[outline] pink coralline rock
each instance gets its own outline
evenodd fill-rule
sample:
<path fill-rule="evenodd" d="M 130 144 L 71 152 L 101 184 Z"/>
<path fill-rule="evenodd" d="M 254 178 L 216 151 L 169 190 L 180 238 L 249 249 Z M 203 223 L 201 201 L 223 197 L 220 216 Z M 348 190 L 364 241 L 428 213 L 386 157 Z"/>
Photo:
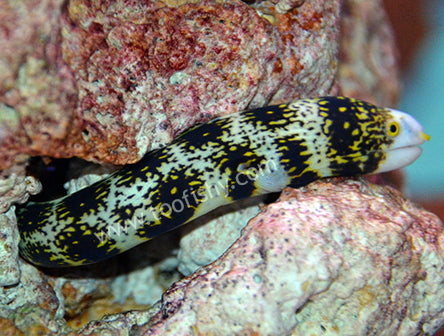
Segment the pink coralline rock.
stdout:
<path fill-rule="evenodd" d="M 24 154 L 39 155 L 68 156 L 65 150 L 66 137 L 72 124 L 74 109 L 76 105 L 77 90 L 74 75 L 63 60 L 61 49 L 61 32 L 60 17 L 64 0 L 29 0 L 27 1 L 1 1 L 0 6 L 0 158 L 0 169 L 22 162 L 27 158 Z"/>
<path fill-rule="evenodd" d="M 331 335 L 405 335 L 432 334 L 444 321 L 444 285 L 441 280 L 444 275 L 444 226 L 437 217 L 403 198 L 399 192 L 387 187 L 379 187 L 363 181 L 334 180 L 314 183 L 308 187 L 296 190 L 286 189 L 277 203 L 269 205 L 267 209 L 249 222 L 242 235 L 224 255 L 212 264 L 202 268 L 193 275 L 178 282 L 164 294 L 159 311 L 148 324 L 140 328 L 138 335 L 246 335 L 311 335 L 327 333 Z"/>
<path fill-rule="evenodd" d="M 393 106 L 397 103 L 400 89 L 399 74 L 397 63 L 397 57 L 394 36 L 386 12 L 382 9 L 385 3 L 381 0 L 372 1 L 352 0 L 343 1 L 341 16 L 341 40 L 338 71 L 338 84 L 342 95 L 358 98 L 384 106 Z"/>
<path fill-rule="evenodd" d="M 8 123 L 17 126 L 0 137 L 0 144 L 4 150 L 0 167 L 11 165 L 20 153 L 58 157 L 78 156 L 89 160 L 119 164 L 137 161 L 149 150 L 168 143 L 178 134 L 197 122 L 251 107 L 291 100 L 303 96 L 325 95 L 333 92 L 336 71 L 339 27 L 339 0 L 308 1 L 281 1 L 279 9 L 268 3 L 249 4 L 239 1 L 162 2 L 153 0 L 137 1 L 69 1 L 64 7 L 62 1 L 48 0 L 39 3 L 32 1 L 2 7 L 0 64 L 9 71 L 0 72 L 0 92 L 5 111 L 9 111 Z"/>
<path fill-rule="evenodd" d="M 332 0 L 315 1 L 283 0 L 273 3 L 266 1 L 247 3 L 232 0 L 223 3 L 212 0 L 199 2 L 176 1 L 164 2 L 152 0 L 123 2 L 105 0 L 93 2 L 82 0 L 64 2 L 60 0 L 29 1 L 2 3 L 0 9 L 0 143 L 0 167 L 4 168 L 25 160 L 28 155 L 43 155 L 55 157 L 78 156 L 92 161 L 119 164 L 137 161 L 149 150 L 164 145 L 191 125 L 240 110 L 304 97 L 339 93 L 365 99 L 384 105 L 394 105 L 398 94 L 397 71 L 393 49 L 393 37 L 380 1 Z M 338 19 L 341 6 L 342 18 Z"/>

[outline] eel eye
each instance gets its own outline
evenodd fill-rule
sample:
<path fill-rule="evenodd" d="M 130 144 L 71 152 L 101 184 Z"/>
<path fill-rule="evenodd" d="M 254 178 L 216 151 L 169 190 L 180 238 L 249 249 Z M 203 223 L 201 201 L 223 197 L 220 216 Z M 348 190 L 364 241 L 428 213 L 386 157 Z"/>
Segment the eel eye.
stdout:
<path fill-rule="evenodd" d="M 387 132 L 389 136 L 394 137 L 398 135 L 400 131 L 400 126 L 398 122 L 394 121 L 389 123 L 387 128 Z"/>

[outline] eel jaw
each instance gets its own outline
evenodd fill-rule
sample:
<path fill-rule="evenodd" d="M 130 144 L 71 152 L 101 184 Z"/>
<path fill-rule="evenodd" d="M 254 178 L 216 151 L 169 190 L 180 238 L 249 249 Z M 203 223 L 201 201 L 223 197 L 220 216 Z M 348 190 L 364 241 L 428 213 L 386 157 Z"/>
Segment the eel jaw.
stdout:
<path fill-rule="evenodd" d="M 422 148 L 418 146 L 409 146 L 390 150 L 385 153 L 386 158 L 373 173 L 373 174 L 386 172 L 406 167 L 412 163 L 420 156 L 422 152 Z"/>
<path fill-rule="evenodd" d="M 387 109 L 393 115 L 393 119 L 399 123 L 401 130 L 400 134 L 396 137 L 390 147 L 384 150 L 385 157 L 384 161 L 380 163 L 378 168 L 372 173 L 380 173 L 402 168 L 406 167 L 415 161 L 421 154 L 422 150 L 419 146 L 423 144 L 426 141 L 430 140 L 430 136 L 424 133 L 423 129 L 419 122 L 410 115 L 403 112 L 391 109 Z"/>

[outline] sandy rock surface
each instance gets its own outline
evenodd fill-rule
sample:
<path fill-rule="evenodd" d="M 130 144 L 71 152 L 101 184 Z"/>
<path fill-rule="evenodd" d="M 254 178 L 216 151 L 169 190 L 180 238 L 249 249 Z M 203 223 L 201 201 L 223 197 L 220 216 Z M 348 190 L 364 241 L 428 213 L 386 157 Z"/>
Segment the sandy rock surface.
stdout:
<path fill-rule="evenodd" d="M 302 189 L 286 189 L 278 202 L 272 204 L 248 223 L 240 238 L 216 261 L 173 285 L 163 296 L 160 304 L 151 311 L 152 316 L 149 322 L 139 326 L 137 335 L 242 335 L 246 334 L 269 335 L 301 335 L 326 333 L 330 335 L 403 335 L 432 334 L 443 322 L 444 285 L 441 280 L 444 275 L 444 225 L 436 216 L 414 205 L 393 189 L 374 185 L 364 181 L 334 179 L 326 182 L 316 182 Z M 126 318 L 122 315 L 86 327 L 80 335 L 88 335 L 96 328 L 113 330 Z"/>

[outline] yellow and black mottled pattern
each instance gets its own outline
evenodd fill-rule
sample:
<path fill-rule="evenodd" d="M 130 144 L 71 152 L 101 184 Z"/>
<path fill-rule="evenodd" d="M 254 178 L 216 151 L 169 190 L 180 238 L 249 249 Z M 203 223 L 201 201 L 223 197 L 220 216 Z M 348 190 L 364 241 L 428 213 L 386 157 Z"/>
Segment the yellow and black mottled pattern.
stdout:
<path fill-rule="evenodd" d="M 17 211 L 19 229 L 21 237 L 20 248 L 21 255 L 34 264 L 52 267 L 80 265 L 97 262 L 127 250 L 147 240 L 173 229 L 222 205 L 248 197 L 282 190 L 286 186 L 300 187 L 322 177 L 344 175 L 348 176 L 373 172 L 384 158 L 384 150 L 392 141 L 386 134 L 387 111 L 361 101 L 342 97 L 326 97 L 301 100 L 286 104 L 255 109 L 212 120 L 189 130 L 165 148 L 148 153 L 140 162 L 130 165 L 89 187 L 57 200 L 43 203 L 31 203 Z"/>

